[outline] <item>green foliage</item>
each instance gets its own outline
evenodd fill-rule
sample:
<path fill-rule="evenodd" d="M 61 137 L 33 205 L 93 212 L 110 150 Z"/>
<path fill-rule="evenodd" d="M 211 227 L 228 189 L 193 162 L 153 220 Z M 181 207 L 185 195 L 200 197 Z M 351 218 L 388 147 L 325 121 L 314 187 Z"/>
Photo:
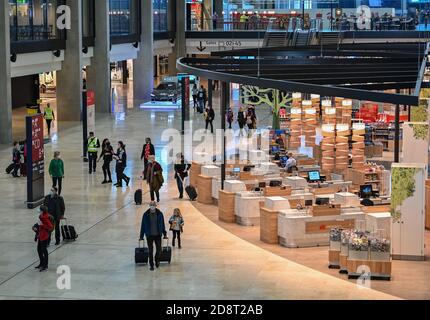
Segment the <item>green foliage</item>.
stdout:
<path fill-rule="evenodd" d="M 392 169 L 392 175 L 391 179 L 392 183 L 391 204 L 391 208 L 390 210 L 391 214 L 394 219 L 400 219 L 401 213 L 398 208 L 398 207 L 402 205 L 403 201 L 410 197 L 414 195 L 415 189 L 415 175 L 418 169 L 414 168 L 396 168 L 398 167 Z"/>
<path fill-rule="evenodd" d="M 420 97 L 421 99 L 430 98 L 430 89 L 424 88 L 426 89 L 422 89 L 420 92 Z"/>
<path fill-rule="evenodd" d="M 429 125 L 425 124 L 409 124 L 409 128 L 410 126 L 413 130 L 414 134 L 414 138 L 417 139 L 421 140 L 425 140 L 428 138 L 429 132 Z"/>
<path fill-rule="evenodd" d="M 411 122 L 428 122 L 428 118 L 427 101 L 424 102 L 426 103 L 421 103 L 421 101 L 419 106 L 412 106 L 411 109 Z"/>

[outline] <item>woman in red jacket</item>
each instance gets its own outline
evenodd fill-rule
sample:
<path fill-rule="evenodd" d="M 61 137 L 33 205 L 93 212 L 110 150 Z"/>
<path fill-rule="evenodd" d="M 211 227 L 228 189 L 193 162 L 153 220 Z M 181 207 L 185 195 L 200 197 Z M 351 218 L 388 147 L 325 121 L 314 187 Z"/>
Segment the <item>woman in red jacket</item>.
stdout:
<path fill-rule="evenodd" d="M 52 231 L 54 226 L 51 221 L 49 215 L 47 206 L 42 206 L 38 209 L 41 213 L 39 217 L 38 228 L 37 241 L 38 239 L 37 250 L 39 256 L 40 264 L 35 268 L 42 272 L 48 270 L 48 252 L 47 248 L 49 239 L 49 236 Z"/>

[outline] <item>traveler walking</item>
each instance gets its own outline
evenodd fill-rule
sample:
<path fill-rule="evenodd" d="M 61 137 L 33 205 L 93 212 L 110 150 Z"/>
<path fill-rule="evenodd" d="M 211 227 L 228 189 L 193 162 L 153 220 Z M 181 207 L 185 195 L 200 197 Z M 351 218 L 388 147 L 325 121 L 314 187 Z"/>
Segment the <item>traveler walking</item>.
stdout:
<path fill-rule="evenodd" d="M 215 113 L 212 107 L 213 106 L 208 106 L 206 109 L 204 116 L 205 116 L 206 127 L 206 131 L 207 131 L 210 124 L 211 130 L 212 135 L 214 132 L 213 126 L 213 122 L 215 118 Z"/>
<path fill-rule="evenodd" d="M 98 154 L 98 150 L 100 147 L 100 143 L 99 139 L 95 136 L 94 132 L 90 132 L 88 140 L 88 149 L 89 169 L 89 174 L 92 174 L 92 172 L 96 173 L 97 162 Z"/>
<path fill-rule="evenodd" d="M 181 213 L 180 209 L 176 208 L 173 214 L 169 220 L 170 228 L 173 234 L 172 246 L 175 247 L 175 243 L 176 237 L 178 240 L 178 248 L 180 249 L 182 248 L 181 243 L 181 233 L 183 233 L 184 220 Z"/>
<path fill-rule="evenodd" d="M 13 168 L 12 175 L 14 178 L 19 177 L 18 172 L 19 168 L 20 170 L 21 158 L 21 154 L 19 148 L 19 144 L 18 142 L 14 142 L 13 146 L 12 157 Z"/>
<path fill-rule="evenodd" d="M 164 238 L 167 238 L 167 233 L 165 227 L 164 217 L 162 212 L 157 208 L 157 204 L 153 201 L 151 201 L 149 209 L 145 212 L 142 218 L 140 234 L 140 240 L 144 240 L 145 236 L 147 240 L 149 252 L 149 258 L 150 270 L 153 271 L 154 269 L 154 247 L 153 249 L 154 243 L 156 247 L 155 260 L 155 265 L 158 269 L 160 264 L 161 244 L 161 236 L 164 235 Z"/>
<path fill-rule="evenodd" d="M 233 111 L 231 107 L 229 107 L 226 115 L 226 120 L 229 126 L 229 129 L 232 129 L 232 124 L 234 120 L 234 115 Z"/>
<path fill-rule="evenodd" d="M 48 131 L 48 135 L 50 136 L 51 130 L 52 121 L 55 120 L 55 116 L 54 112 L 49 103 L 47 103 L 47 105 L 44 110 L 44 118 L 46 122 Z"/>
<path fill-rule="evenodd" d="M 243 130 L 245 126 L 246 122 L 246 116 L 244 108 L 241 106 L 239 109 L 238 115 L 237 116 L 237 120 L 240 130 L 240 134 L 242 137 L 243 133 Z"/>
<path fill-rule="evenodd" d="M 155 160 L 155 156 L 151 155 L 148 159 L 149 163 L 148 162 L 147 175 L 147 183 L 149 187 L 150 191 L 150 193 L 151 201 L 155 201 L 155 195 L 157 199 L 157 202 L 160 202 L 160 198 L 159 191 L 164 183 L 164 180 L 162 172 L 163 172 L 161 165 Z"/>
<path fill-rule="evenodd" d="M 40 272 L 45 272 L 48 268 L 48 250 L 47 250 L 49 235 L 52 231 L 54 227 L 49 216 L 48 209 L 46 206 L 41 206 L 39 209 L 40 214 L 38 223 L 33 228 L 37 235 L 37 250 L 40 262 L 36 269 L 39 269 Z"/>
<path fill-rule="evenodd" d="M 214 12 L 212 18 L 213 26 L 213 30 L 216 30 L 217 29 L 218 21 L 218 16 L 217 12 Z"/>
<path fill-rule="evenodd" d="M 117 153 L 113 156 L 116 161 L 116 167 L 117 183 L 114 185 L 117 187 L 122 187 L 122 181 L 123 179 L 126 183 L 127 187 L 129 186 L 130 178 L 124 174 L 124 171 L 127 165 L 127 156 L 125 148 L 125 144 L 121 141 L 120 142 L 119 140 L 118 145 Z"/>
<path fill-rule="evenodd" d="M 145 161 L 144 162 L 143 178 L 145 181 L 147 177 L 146 173 L 147 173 L 148 164 L 148 160 L 149 156 L 154 155 L 155 157 L 155 148 L 151 141 L 151 138 L 147 137 L 149 138 L 146 138 L 145 144 L 143 147 L 143 149 L 141 155 L 141 160 Z"/>
<path fill-rule="evenodd" d="M 198 95 L 198 112 L 203 113 L 206 105 L 207 97 L 206 91 L 204 87 L 203 88 L 203 84 L 199 90 Z"/>
<path fill-rule="evenodd" d="M 58 194 L 61 195 L 62 191 L 62 181 L 64 177 L 64 163 L 62 159 L 60 158 L 60 154 L 59 150 L 54 152 L 54 157 L 51 161 L 49 167 L 49 173 L 52 179 L 52 186 L 56 188 L 58 184 Z"/>
<path fill-rule="evenodd" d="M 185 165 L 185 160 L 183 154 L 179 154 L 178 157 L 177 161 L 174 166 L 174 169 L 175 173 L 174 177 L 176 180 L 179 193 L 179 199 L 183 199 L 184 185 L 184 179 L 188 176 L 188 172 L 191 166 L 192 165 L 186 164 Z"/>
<path fill-rule="evenodd" d="M 194 84 L 192 90 L 193 104 L 193 108 L 195 112 L 196 108 L 198 108 L 198 96 L 199 90 L 196 84 Z"/>
<path fill-rule="evenodd" d="M 55 226 L 55 245 L 57 246 L 61 243 L 61 238 L 60 221 L 64 218 L 65 212 L 65 205 L 63 197 L 58 194 L 58 190 L 56 187 L 52 187 L 49 195 L 45 197 L 43 205 L 48 208 L 48 213 L 54 218 Z M 49 245 L 51 241 L 51 235 L 49 235 L 48 244 Z"/>
<path fill-rule="evenodd" d="M 102 151 L 100 157 L 98 161 L 100 161 L 103 157 L 103 164 L 102 168 L 104 177 L 102 184 L 112 183 L 112 178 L 111 173 L 110 164 L 113 160 L 113 157 L 114 151 L 109 139 L 107 139 L 107 138 L 103 140 L 102 145 Z"/>

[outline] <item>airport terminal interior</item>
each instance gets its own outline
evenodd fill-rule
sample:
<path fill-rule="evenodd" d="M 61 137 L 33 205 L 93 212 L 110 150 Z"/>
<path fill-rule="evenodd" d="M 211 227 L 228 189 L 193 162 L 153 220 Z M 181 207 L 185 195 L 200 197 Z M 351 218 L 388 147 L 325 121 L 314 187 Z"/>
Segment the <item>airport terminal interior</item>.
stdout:
<path fill-rule="evenodd" d="M 8 0 L 0 0 L 0 300 L 366 300 L 430 300 L 430 181 L 429 172 L 430 122 L 430 0 Z"/>

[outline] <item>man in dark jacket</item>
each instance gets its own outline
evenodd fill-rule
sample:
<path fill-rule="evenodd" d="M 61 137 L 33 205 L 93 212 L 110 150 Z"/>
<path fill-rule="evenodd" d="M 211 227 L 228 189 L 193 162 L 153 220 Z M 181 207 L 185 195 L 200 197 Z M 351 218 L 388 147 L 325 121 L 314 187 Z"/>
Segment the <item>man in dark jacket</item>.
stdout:
<path fill-rule="evenodd" d="M 60 220 L 64 218 L 65 210 L 65 205 L 63 197 L 58 195 L 58 190 L 55 186 L 51 190 L 49 195 L 45 197 L 44 202 L 44 206 L 48 207 L 48 213 L 54 218 L 55 222 L 55 238 L 56 240 L 55 245 L 59 245 L 61 240 Z M 49 238 L 48 245 L 50 244 L 51 238 Z"/>
<path fill-rule="evenodd" d="M 19 177 L 18 174 L 18 170 L 20 169 L 21 155 L 19 148 L 19 144 L 18 142 L 14 142 L 13 152 L 12 153 L 13 169 L 12 176 L 15 177 Z"/>
<path fill-rule="evenodd" d="M 155 261 L 155 265 L 158 269 L 160 262 L 160 256 L 162 248 L 161 245 L 161 236 L 164 235 L 165 240 L 167 237 L 167 233 L 165 227 L 164 217 L 162 212 L 158 209 L 156 202 L 152 201 L 150 204 L 150 208 L 145 212 L 142 219 L 140 235 L 140 239 L 143 240 L 146 235 L 149 251 L 149 256 L 150 270 L 153 271 L 154 269 L 154 263 L 153 246 L 155 242 L 156 248 Z"/>
<path fill-rule="evenodd" d="M 146 138 L 146 141 L 142 151 L 141 158 L 141 160 L 144 160 L 144 165 L 143 178 L 145 181 L 147 177 L 148 161 L 149 156 L 154 155 L 155 155 L 155 148 L 153 144 L 152 143 L 150 138 Z"/>

